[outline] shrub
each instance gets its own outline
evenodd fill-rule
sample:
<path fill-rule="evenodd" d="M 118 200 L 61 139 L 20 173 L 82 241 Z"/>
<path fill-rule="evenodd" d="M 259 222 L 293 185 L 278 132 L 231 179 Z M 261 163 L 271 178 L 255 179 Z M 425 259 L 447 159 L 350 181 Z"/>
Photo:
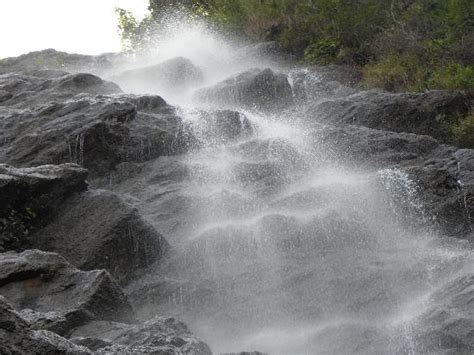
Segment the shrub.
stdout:
<path fill-rule="evenodd" d="M 304 59 L 309 62 L 315 64 L 326 64 L 333 63 L 337 61 L 338 54 L 340 51 L 340 44 L 337 40 L 328 38 L 323 38 L 313 43 L 306 48 L 304 52 Z"/>
<path fill-rule="evenodd" d="M 419 60 L 417 56 L 411 55 L 406 56 L 393 54 L 376 63 L 366 65 L 363 71 L 364 75 L 364 82 L 369 86 L 383 88 L 390 91 L 402 91 L 406 90 L 413 91 L 421 91 L 427 88 L 427 78 L 429 75 L 426 66 Z"/>
<path fill-rule="evenodd" d="M 436 88 L 452 90 L 463 90 L 471 94 L 474 94 L 474 66 L 470 65 L 464 66 L 458 63 L 454 63 L 447 66 L 442 67 L 434 71 L 430 79 L 429 86 L 433 88 Z"/>
<path fill-rule="evenodd" d="M 149 15 L 139 23 L 126 11 L 118 10 L 122 39 L 126 50 L 138 52 L 148 47 L 148 42 L 156 40 L 161 35 L 160 24 L 172 12 L 179 12 L 203 18 L 224 30 L 254 40 L 276 40 L 286 50 L 311 63 L 322 64 L 337 63 L 365 66 L 366 84 L 382 87 L 388 90 L 424 90 L 430 88 L 462 89 L 472 92 L 472 61 L 474 57 L 474 1 L 470 0 L 296 0 L 149 0 Z"/>
<path fill-rule="evenodd" d="M 467 148 L 474 148 L 474 114 L 469 114 L 465 119 L 461 120 L 458 124 L 454 125 L 453 130 L 454 143 L 459 146 Z"/>

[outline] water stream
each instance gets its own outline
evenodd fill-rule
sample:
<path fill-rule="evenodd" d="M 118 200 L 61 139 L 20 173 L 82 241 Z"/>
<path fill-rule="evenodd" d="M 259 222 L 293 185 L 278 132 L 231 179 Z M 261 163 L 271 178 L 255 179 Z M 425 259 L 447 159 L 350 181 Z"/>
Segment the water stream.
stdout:
<path fill-rule="evenodd" d="M 242 135 L 228 140 L 218 126 L 209 123 L 203 116 L 226 107 L 192 101 L 193 87 L 180 94 L 156 92 L 178 108 L 202 144 L 179 159 L 179 163 L 189 174 L 165 194 L 180 200 L 180 223 L 167 230 L 166 236 L 173 248 L 173 255 L 150 276 L 173 290 L 155 304 L 159 312 L 179 317 L 208 342 L 215 353 L 257 350 L 271 354 L 342 354 L 421 353 L 424 345 L 420 344 L 418 316 L 433 307 L 430 296 L 451 281 L 474 272 L 473 252 L 464 243 L 440 236 L 424 217 L 423 204 L 417 197 L 417 185 L 401 170 L 392 169 L 378 170 L 345 166 L 326 153 L 325 146 L 318 141 L 318 135 L 298 118 L 297 109 L 267 114 L 236 108 L 242 116 Z M 269 61 L 242 55 L 242 51 L 201 27 L 179 30 L 157 50 L 156 62 L 177 56 L 187 57 L 204 71 L 206 86 L 249 68 L 274 66 L 274 70 L 290 74 L 296 70 L 274 65 Z M 160 230 L 164 230 L 160 219 L 154 219 L 153 203 L 145 204 L 149 219 Z M 144 188 L 151 192 L 163 188 L 150 184 Z M 307 102 L 322 100 L 320 96 L 308 96 Z"/>

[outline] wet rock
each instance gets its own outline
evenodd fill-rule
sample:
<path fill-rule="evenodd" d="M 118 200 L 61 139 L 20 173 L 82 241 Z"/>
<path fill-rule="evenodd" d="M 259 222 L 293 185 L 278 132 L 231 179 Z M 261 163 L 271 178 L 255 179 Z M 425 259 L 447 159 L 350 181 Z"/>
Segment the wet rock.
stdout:
<path fill-rule="evenodd" d="M 59 255 L 35 250 L 28 250 L 21 253 L 9 252 L 0 254 L 0 291 L 13 305 L 17 309 L 30 309 L 37 313 L 28 312 L 27 317 L 35 327 L 53 331 L 61 335 L 66 334 L 76 327 L 93 320 L 134 321 L 133 309 L 117 284 L 105 270 L 97 270 L 85 272 L 75 268 Z"/>
<path fill-rule="evenodd" d="M 446 234 L 452 236 L 467 236 L 472 230 L 472 219 L 474 216 L 474 188 L 473 181 L 470 181 L 468 185 L 464 185 L 461 181 L 457 179 L 457 174 L 447 166 L 450 163 L 444 162 L 437 166 L 433 165 L 407 168 L 406 170 L 411 178 L 417 183 L 418 193 L 430 215 L 433 222 Z"/>
<path fill-rule="evenodd" d="M 331 100 L 316 104 L 316 107 L 312 107 L 306 114 L 313 119 L 333 124 L 347 124 L 358 125 L 376 129 L 380 129 L 398 132 L 405 132 L 431 136 L 449 142 L 452 125 L 461 117 L 466 115 L 470 106 L 469 97 L 461 92 L 436 90 L 423 93 L 391 93 L 375 90 L 359 92 L 341 99 Z"/>
<path fill-rule="evenodd" d="M 11 306 L 4 297 L 0 296 L 0 354 L 30 354 L 34 355 L 53 354 L 72 354 L 76 355 L 83 354 L 91 354 L 91 351 L 87 348 L 79 346 L 56 334 L 49 331 L 42 330 L 36 331 L 30 328 L 28 322 L 23 319 Z"/>
<path fill-rule="evenodd" d="M 85 270 L 100 269 L 106 269 L 120 282 L 124 282 L 130 279 L 137 271 L 150 265 L 161 257 L 169 247 L 166 240 L 150 225 L 141 218 L 136 209 L 122 200 L 117 194 L 103 190 L 91 190 L 68 199 L 61 207 L 54 219 L 45 227 L 34 234 L 31 239 L 33 247 L 40 249 L 59 253 L 75 266 Z"/>
<path fill-rule="evenodd" d="M 24 308 L 18 312 L 25 321 L 29 324 L 31 328 L 37 330 L 52 329 L 56 330 L 59 325 L 66 324 L 67 320 L 64 315 L 59 312 L 52 311 L 43 313 L 44 312 L 38 312 L 28 308 Z"/>
<path fill-rule="evenodd" d="M 118 183 L 106 186 L 121 195 L 129 196 L 134 202 L 141 201 L 137 204 L 140 214 L 148 221 L 150 221 L 159 233 L 163 234 L 170 243 L 174 242 L 173 238 L 168 238 L 172 235 L 174 236 L 177 229 L 190 221 L 189 217 L 192 212 L 192 204 L 187 198 L 182 190 L 192 172 L 188 165 L 178 157 L 172 157 L 164 156 L 147 163 L 130 179 L 121 179 L 119 176 L 117 181 L 113 175 L 112 180 Z"/>
<path fill-rule="evenodd" d="M 111 53 L 94 56 L 77 54 L 73 54 L 57 51 L 53 49 L 44 50 L 31 52 L 17 57 L 6 58 L 0 60 L 0 74 L 13 72 L 50 69 L 48 70 L 60 70 L 73 72 L 77 72 L 86 70 L 95 73 L 110 69 L 112 65 L 123 60 L 121 54 L 115 54 Z"/>
<path fill-rule="evenodd" d="M 274 161 L 295 168 L 299 165 L 303 164 L 303 160 L 301 155 L 296 148 L 287 141 L 279 138 L 271 138 L 267 139 L 254 139 L 241 143 L 232 150 L 246 160 L 261 161 Z"/>
<path fill-rule="evenodd" d="M 221 105 L 233 107 L 243 107 L 257 110 L 274 112 L 287 107 L 293 102 L 292 89 L 285 74 L 276 73 L 270 69 L 261 70 L 257 69 L 253 69 L 223 81 L 213 86 L 198 90 L 195 95 L 195 99 L 199 101 L 217 105 Z"/>
<path fill-rule="evenodd" d="M 456 353 L 470 353 L 474 351 L 474 309 L 472 305 L 474 301 L 474 275 L 471 274 L 457 279 L 444 286 L 433 294 L 430 299 L 430 305 L 429 309 L 419 316 L 414 325 L 418 333 L 416 343 L 418 351 L 428 353 L 439 353 L 443 352 Z"/>
<path fill-rule="evenodd" d="M 415 165 L 419 164 L 433 156 L 439 154 L 439 158 L 443 159 L 449 156 L 449 149 L 443 149 L 440 145 L 438 141 L 428 136 L 418 135 L 406 133 L 400 133 L 390 132 L 349 125 L 341 126 L 321 126 L 314 130 L 313 133 L 316 145 L 324 147 L 331 159 L 339 159 L 344 163 L 350 165 L 362 162 L 366 165 L 374 167 L 384 167 L 397 164 L 404 165 Z"/>
<path fill-rule="evenodd" d="M 68 340 L 75 344 L 86 347 L 91 350 L 95 351 L 102 348 L 108 347 L 113 345 L 111 341 L 90 337 L 73 337 Z"/>
<path fill-rule="evenodd" d="M 210 112 L 200 111 L 195 113 L 198 117 L 191 125 L 192 132 L 201 145 L 223 144 L 236 139 L 248 137 L 252 134 L 253 130 L 250 122 L 246 116 L 240 112 L 228 110 L 219 110 Z"/>
<path fill-rule="evenodd" d="M 5 90 L 0 90 L 0 103 L 1 103 L 10 99 L 13 97 L 13 94 Z"/>
<path fill-rule="evenodd" d="M 4 98 L 8 96 L 10 99 L 2 99 L 1 104 L 6 106 L 20 108 L 28 108 L 35 105 L 44 104 L 50 102 L 64 101 L 70 99 L 79 94 L 100 95 L 117 94 L 122 92 L 120 88 L 114 83 L 103 80 L 97 76 L 85 73 L 70 74 L 65 72 L 36 71 L 23 74 L 15 73 L 0 75 L 0 90 L 2 90 Z"/>
<path fill-rule="evenodd" d="M 172 316 L 179 316 L 180 312 L 176 307 L 177 303 L 180 307 L 197 314 L 205 315 L 204 309 L 211 309 L 216 306 L 212 297 L 214 295 L 216 284 L 210 281 L 204 282 L 194 282 L 191 280 L 174 279 L 167 276 L 161 278 L 157 278 L 155 273 L 148 273 L 125 287 L 125 291 L 137 312 L 137 316 L 141 319 L 149 319 L 155 315 L 166 314 Z M 154 309 L 150 313 L 150 307 Z"/>
<path fill-rule="evenodd" d="M 236 165 L 233 170 L 233 173 L 237 181 L 245 187 L 254 187 L 256 191 L 260 191 L 262 193 L 267 193 L 276 190 L 286 182 L 289 180 L 285 168 L 276 162 L 266 161 L 268 162 L 243 162 Z"/>
<path fill-rule="evenodd" d="M 309 105 L 314 108 L 318 105 L 317 101 L 323 99 L 338 97 L 340 99 L 349 95 L 359 92 L 357 89 L 362 77 L 360 70 L 347 66 L 333 65 L 335 66 L 313 66 L 308 68 L 296 69 L 289 74 L 291 81 L 294 95 L 296 100 L 303 105 Z"/>
<path fill-rule="evenodd" d="M 114 170 L 116 165 L 125 161 L 144 161 L 163 155 L 183 153 L 188 148 L 189 132 L 183 132 L 183 126 L 174 109 L 166 104 L 160 97 L 154 96 L 137 97 L 133 96 L 110 97 L 106 96 L 92 97 L 87 96 L 70 101 L 49 103 L 30 110 L 11 110 L 0 116 L 0 158 L 16 166 L 31 166 L 69 162 L 78 163 L 89 170 L 92 178 L 103 176 Z"/>
<path fill-rule="evenodd" d="M 248 187 L 253 187 L 255 192 L 266 194 L 278 191 L 280 187 L 294 179 L 305 165 L 305 163 L 297 149 L 283 139 L 255 139 L 246 141 L 233 148 L 234 152 L 242 157 L 242 162 L 236 164 L 232 170 L 233 175 L 237 182 L 243 186 Z"/>
<path fill-rule="evenodd" d="M 118 83 L 125 89 L 130 92 L 139 93 L 158 93 L 164 90 L 168 90 L 177 91 L 194 87 L 202 82 L 203 78 L 203 72 L 188 59 L 181 57 L 177 57 L 165 61 L 156 65 L 126 71 L 111 78 L 114 81 Z"/>
<path fill-rule="evenodd" d="M 322 127 L 314 132 L 316 144 L 323 144 L 329 155 L 349 165 L 382 168 L 397 168 L 407 172 L 409 176 L 416 184 L 418 197 L 423 201 L 426 223 L 434 223 L 448 235 L 472 240 L 472 218 L 474 214 L 474 150 L 458 148 L 441 144 L 431 137 L 406 133 L 397 133 L 346 125 L 337 127 L 331 126 Z"/>
<path fill-rule="evenodd" d="M 120 353 L 120 354 L 139 353 L 180 354 L 207 355 L 212 353 L 207 345 L 191 333 L 184 323 L 178 321 L 173 318 L 164 318 L 158 317 L 148 321 L 141 325 L 133 325 L 115 322 L 97 321 L 92 322 L 76 329 L 71 335 L 74 341 L 83 343 L 88 339 L 95 339 L 94 344 L 97 354 Z M 99 346 L 100 342 L 102 342 L 105 347 Z M 110 342 L 114 345 L 105 345 Z M 88 340 L 89 344 L 93 340 Z"/>
<path fill-rule="evenodd" d="M 60 204 L 71 195 L 84 191 L 87 187 L 85 180 L 87 176 L 87 171 L 74 164 L 50 165 L 19 169 L 0 163 L 0 251 L 14 249 L 21 249 L 26 247 L 30 244 L 27 238 L 35 230 L 46 224 L 51 218 Z"/>

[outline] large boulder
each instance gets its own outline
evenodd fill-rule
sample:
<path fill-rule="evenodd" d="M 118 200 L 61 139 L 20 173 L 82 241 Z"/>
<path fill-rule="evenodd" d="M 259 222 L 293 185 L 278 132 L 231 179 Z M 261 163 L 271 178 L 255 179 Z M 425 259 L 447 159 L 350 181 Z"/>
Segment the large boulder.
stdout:
<path fill-rule="evenodd" d="M 166 237 L 172 247 L 177 240 L 175 237 L 177 230 L 181 230 L 183 226 L 193 222 L 191 217 L 193 212 L 194 204 L 188 197 L 183 189 L 186 185 L 192 171 L 185 161 L 177 157 L 170 157 L 164 156 L 144 164 L 124 167 L 122 175 L 116 173 L 111 177 L 114 184 L 106 186 L 115 192 L 129 197 L 136 201 L 141 201 L 137 205 L 140 215 L 150 222 L 157 231 Z"/>
<path fill-rule="evenodd" d="M 106 320 L 127 322 L 134 321 L 134 316 L 132 308 L 119 286 L 105 270 L 96 270 L 87 272 L 76 269 L 63 258 L 57 254 L 44 252 L 36 250 L 28 250 L 21 253 L 9 252 L 0 254 L 0 293 L 8 299 L 16 309 L 30 309 L 35 312 L 43 313 L 54 312 L 43 316 L 36 314 L 28 318 L 40 322 L 42 329 L 51 330 L 61 335 L 66 334 L 76 327 L 94 320 Z M 49 321 L 44 320 L 49 317 Z"/>
<path fill-rule="evenodd" d="M 5 355 L 22 354 L 42 355 L 45 354 L 67 354 L 76 355 L 93 353 L 87 348 L 75 344 L 64 338 L 52 332 L 44 330 L 33 330 L 27 321 L 20 316 L 6 300 L 4 297 L 0 296 L 0 353 Z"/>
<path fill-rule="evenodd" d="M 293 70 L 289 74 L 291 81 L 295 99 L 300 105 L 314 107 L 318 105 L 321 99 L 333 99 L 336 97 L 341 100 L 345 97 L 353 94 L 359 91 L 357 88 L 361 82 L 362 74 L 360 70 L 351 66 L 333 65 L 317 66 L 305 67 Z"/>
<path fill-rule="evenodd" d="M 178 321 L 173 318 L 164 318 L 158 317 L 148 321 L 141 325 L 135 325 L 106 321 L 95 321 L 75 329 L 71 336 L 71 341 L 77 344 L 85 345 L 88 344 L 98 354 L 119 354 L 142 353 L 175 354 L 210 355 L 211 351 L 207 345 L 201 340 L 192 334 L 184 323 Z"/>
<path fill-rule="evenodd" d="M 206 146 L 218 144 L 224 144 L 236 140 L 249 137 L 253 132 L 252 126 L 248 118 L 242 113 L 230 110 L 218 110 L 214 111 L 196 111 L 191 114 L 195 118 L 189 122 L 190 128 L 196 140 L 198 145 Z"/>
<path fill-rule="evenodd" d="M 31 166 L 69 162 L 77 163 L 88 169 L 92 178 L 107 175 L 118 164 L 125 161 L 144 161 L 163 155 L 179 153 L 187 149 L 188 134 L 183 133 L 183 126 L 174 109 L 158 96 L 83 96 L 68 101 L 47 103 L 27 110 L 9 109 L 0 112 L 0 159 L 16 166 Z"/>
<path fill-rule="evenodd" d="M 3 93 L 0 105 L 19 108 L 27 108 L 36 105 L 54 101 L 62 101 L 70 99 L 79 94 L 104 95 L 122 93 L 121 89 L 114 83 L 103 80 L 97 76 L 91 74 L 85 73 L 70 74 L 66 72 L 58 71 L 41 70 L 23 73 L 13 73 L 0 75 L 0 91 Z"/>
<path fill-rule="evenodd" d="M 78 72 L 86 70 L 89 72 L 98 73 L 105 71 L 110 70 L 113 64 L 120 63 L 124 59 L 122 54 L 107 53 L 95 56 L 62 52 L 52 49 L 31 52 L 17 57 L 5 58 L 0 60 L 0 74 L 12 72 L 43 70 L 63 70 L 71 72 Z"/>
<path fill-rule="evenodd" d="M 61 203 L 73 194 L 84 191 L 87 187 L 85 180 L 87 176 L 87 171 L 74 164 L 48 165 L 31 168 L 18 169 L 4 164 L 0 164 L 0 251 L 12 249 L 20 249 L 28 246 L 28 236 L 35 230 L 46 224 L 54 214 Z"/>
<path fill-rule="evenodd" d="M 257 69 L 253 69 L 240 74 L 225 80 L 213 86 L 200 89 L 196 92 L 195 97 L 197 101 L 220 106 L 238 107 L 263 111 L 275 112 L 290 105 L 293 101 L 293 95 L 291 87 L 285 74 L 277 73 L 270 69 L 261 70 Z"/>
<path fill-rule="evenodd" d="M 405 132 L 431 136 L 440 140 L 449 141 L 451 132 L 450 127 L 461 117 L 465 116 L 470 108 L 470 98 L 462 92 L 437 90 L 423 93 L 390 93 L 377 90 L 369 91 L 362 91 L 346 97 L 325 101 L 310 107 L 306 115 L 310 118 L 320 122 L 335 124 L 350 124 L 398 132 Z"/>
<path fill-rule="evenodd" d="M 91 190 L 70 198 L 62 204 L 60 210 L 50 223 L 31 237 L 33 247 L 40 249 L 59 253 L 75 266 L 85 270 L 100 269 L 106 269 L 120 282 L 124 282 L 130 279 L 139 269 L 143 269 L 159 259 L 168 248 L 168 243 L 155 229 L 141 218 L 136 209 L 124 201 L 117 194 L 103 190 Z"/>
<path fill-rule="evenodd" d="M 181 91 L 197 85 L 203 81 L 203 72 L 187 58 L 177 57 L 165 61 L 156 65 L 149 66 L 136 69 L 128 70 L 111 78 L 113 81 L 119 83 L 127 92 L 142 93 L 159 93 L 163 91 Z"/>

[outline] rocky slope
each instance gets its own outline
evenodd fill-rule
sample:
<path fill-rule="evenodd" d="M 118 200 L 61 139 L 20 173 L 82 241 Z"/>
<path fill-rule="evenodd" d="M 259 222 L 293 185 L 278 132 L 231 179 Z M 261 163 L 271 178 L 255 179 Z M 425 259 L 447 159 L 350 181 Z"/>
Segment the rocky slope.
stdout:
<path fill-rule="evenodd" d="M 94 57 L 70 55 L 49 50 L 0 61 L 0 252 L 0 352 L 7 354 L 85 354 L 96 353 L 211 354 L 210 348 L 181 322 L 150 313 L 150 306 L 160 310 L 183 290 L 188 290 L 181 301 L 187 307 L 204 308 L 214 285 L 195 285 L 192 280 L 156 279 L 155 274 L 168 271 L 177 249 L 184 248 L 193 260 L 203 245 L 184 246 L 179 234 L 202 201 L 187 199 L 184 192 L 191 171 L 183 155 L 232 141 L 233 154 L 254 159 L 240 162 L 232 170 L 233 182 L 264 198 L 301 177 L 309 163 L 288 142 L 262 138 L 252 138 L 255 128 L 242 110 L 263 113 L 278 111 L 306 123 L 314 146 L 325 146 L 327 160 L 336 159 L 350 166 L 378 169 L 402 169 L 417 185 L 417 192 L 425 207 L 423 224 L 435 225 L 446 235 L 474 242 L 474 151 L 446 145 L 437 140 L 444 137 L 443 117 L 466 113 L 471 103 L 463 93 L 431 92 L 420 94 L 393 94 L 377 91 L 358 91 L 337 82 L 324 86 L 307 81 L 307 72 L 293 76 L 267 69 L 250 70 L 196 91 L 195 100 L 207 104 L 221 103 L 226 110 L 195 110 L 196 121 L 185 121 L 178 110 L 159 96 L 124 94 L 118 85 L 92 74 L 76 73 L 87 67 L 89 72 L 107 75 L 118 59 L 108 56 Z M 472 318 L 473 276 L 460 279 L 438 291 L 433 297 L 440 306 L 425 313 L 417 320 L 421 324 L 437 324 L 417 335 L 427 350 L 474 351 Z M 184 57 L 153 66 L 126 71 L 113 77 L 126 85 L 139 85 L 146 79 L 149 87 L 160 88 L 172 85 L 178 91 L 189 85 L 196 86 L 204 80 L 201 70 Z M 277 217 L 267 221 L 282 250 L 297 242 L 287 239 L 282 230 L 292 223 Z M 322 234 L 340 233 L 328 219 L 320 219 L 301 234 L 319 227 Z M 314 96 L 315 92 L 324 93 L 331 98 L 308 103 L 303 111 L 298 109 L 302 101 Z M 239 208 L 255 208 L 242 199 Z M 334 215 L 335 224 L 347 223 L 340 216 Z M 213 253 L 229 250 L 223 243 Z M 290 198 L 273 203 L 292 205 Z M 178 264 L 183 268 L 194 268 L 195 264 Z"/>

